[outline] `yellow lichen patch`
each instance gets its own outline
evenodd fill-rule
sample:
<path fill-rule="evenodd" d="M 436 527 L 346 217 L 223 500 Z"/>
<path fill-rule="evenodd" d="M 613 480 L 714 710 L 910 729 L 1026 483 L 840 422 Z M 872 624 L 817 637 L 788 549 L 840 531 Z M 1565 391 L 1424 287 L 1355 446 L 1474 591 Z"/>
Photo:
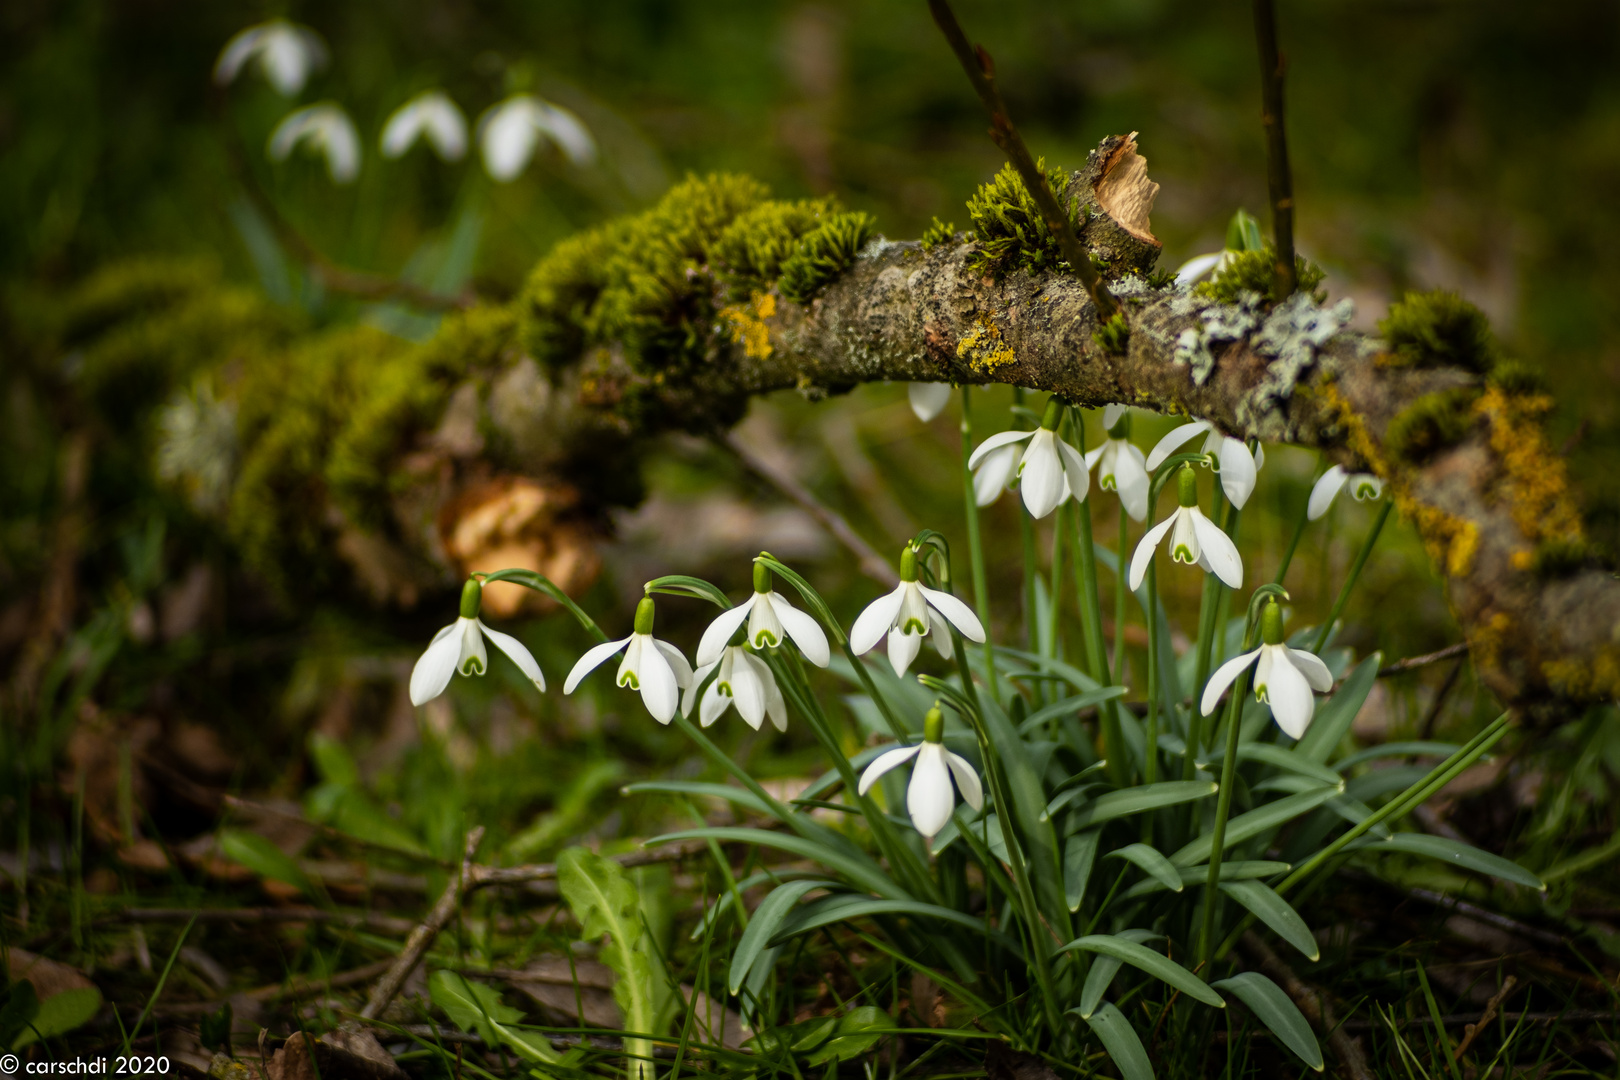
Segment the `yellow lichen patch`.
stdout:
<path fill-rule="evenodd" d="M 1569 542 L 1582 540 L 1582 523 L 1569 491 L 1564 462 L 1551 452 L 1542 429 L 1541 417 L 1554 403 L 1546 395 L 1510 395 L 1490 386 L 1475 405 L 1475 411 L 1489 419 L 1490 445 L 1502 469 L 1501 493 L 1507 498 L 1515 522 L 1527 540 Z"/>
<path fill-rule="evenodd" d="M 1497 611 L 1477 625 L 1469 641 L 1470 651 L 1476 666 L 1482 670 L 1492 670 L 1497 667 L 1501 647 L 1507 632 L 1512 627 L 1512 620 L 1505 612 Z"/>
<path fill-rule="evenodd" d="M 1564 696 L 1590 700 L 1620 696 L 1620 650 L 1602 649 L 1589 666 L 1576 659 L 1567 658 L 1547 661 L 1541 665 L 1541 672 L 1551 689 Z"/>
<path fill-rule="evenodd" d="M 1516 549 L 1511 556 L 1512 565 L 1518 570 L 1523 571 L 1531 569 L 1535 560 L 1533 552 L 1523 549 Z"/>
<path fill-rule="evenodd" d="M 1368 431 L 1364 420 L 1338 389 L 1333 381 L 1325 379 L 1318 384 L 1317 391 L 1347 432 L 1347 442 L 1351 449 L 1366 461 L 1376 475 L 1392 480 L 1391 470 L 1380 448 Z"/>
<path fill-rule="evenodd" d="M 1479 544 L 1479 530 L 1476 523 L 1414 499 L 1398 489 L 1394 497 L 1401 513 L 1416 526 L 1426 550 L 1436 567 L 1451 577 L 1465 576 L 1470 569 Z"/>
<path fill-rule="evenodd" d="M 987 318 L 981 316 L 975 327 L 959 340 L 956 351 L 958 357 L 968 360 L 972 366 L 985 373 L 992 373 L 999 367 L 1015 362 L 1017 358 L 1013 350 L 1006 345 L 998 328 Z"/>
<path fill-rule="evenodd" d="M 765 321 L 776 314 L 776 299 L 774 294 L 754 291 L 748 304 L 732 304 L 721 310 L 720 316 L 730 324 L 730 334 L 732 342 L 743 346 L 745 355 L 750 359 L 767 359 L 772 353 L 773 347 L 770 341 L 769 329 Z"/>

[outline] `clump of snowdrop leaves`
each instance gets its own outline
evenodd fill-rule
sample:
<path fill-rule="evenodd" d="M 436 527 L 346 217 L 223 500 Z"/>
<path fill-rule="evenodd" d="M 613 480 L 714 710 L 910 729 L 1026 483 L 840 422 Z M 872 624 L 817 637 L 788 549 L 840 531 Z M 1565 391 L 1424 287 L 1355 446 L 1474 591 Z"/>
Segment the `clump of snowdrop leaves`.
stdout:
<path fill-rule="evenodd" d="M 446 162 L 459 161 L 465 154 L 467 146 L 467 122 L 460 108 L 442 91 L 428 90 L 413 97 L 390 116 L 381 135 L 380 146 L 383 157 L 396 159 L 404 155 L 418 140 L 425 139 L 439 157 Z"/>
<path fill-rule="evenodd" d="M 231 38 L 222 50 L 214 68 L 214 80 L 221 85 L 229 85 L 250 64 L 257 66 L 266 79 L 283 97 L 293 97 L 302 90 L 310 74 L 326 63 L 328 56 L 326 46 L 318 34 L 308 27 L 278 18 L 242 30 Z"/>
<path fill-rule="evenodd" d="M 950 820 L 954 812 L 956 789 L 960 789 L 963 800 L 976 810 L 984 808 L 981 780 L 970 762 L 943 746 L 943 715 L 937 704 L 924 717 L 924 742 L 916 745 L 895 748 L 880 755 L 869 764 L 858 783 L 858 794 L 864 796 L 882 775 L 915 758 L 911 779 L 907 789 L 907 809 L 916 830 L 931 842 Z"/>
<path fill-rule="evenodd" d="M 1170 533 L 1169 550 L 1174 561 L 1198 566 L 1207 572 L 1212 572 L 1231 589 L 1241 589 L 1243 573 L 1241 558 L 1234 543 L 1218 526 L 1202 513 L 1198 506 L 1196 475 L 1190 465 L 1183 465 L 1177 475 L 1178 507 L 1172 515 L 1147 531 L 1135 550 L 1131 562 L 1129 584 L 1133 591 L 1139 588 L 1153 557 L 1156 545 Z"/>
<path fill-rule="evenodd" d="M 487 670 L 488 660 L 483 638 L 487 638 L 509 657 L 540 691 L 545 691 L 545 679 L 530 651 L 514 637 L 489 629 L 480 619 L 482 585 L 477 579 L 469 579 L 463 588 L 458 619 L 438 632 L 413 669 L 410 684 L 412 705 L 420 706 L 439 696 L 457 671 L 464 675 L 482 675 Z"/>
<path fill-rule="evenodd" d="M 1066 406 L 1055 396 L 1048 400 L 1040 429 L 1029 432 L 1011 430 L 991 436 L 976 449 L 969 460 L 969 468 L 974 470 L 975 499 L 979 507 L 991 504 L 1016 476 L 1025 506 L 1033 517 L 1043 518 L 1072 496 L 1078 501 L 1086 499 L 1089 489 L 1089 473 L 1085 458 L 1056 434 Z"/>
<path fill-rule="evenodd" d="M 1348 487 L 1357 501 L 1376 500 L 1382 495 L 1383 481 L 1371 473 L 1350 473 L 1341 466 L 1333 465 L 1317 480 L 1311 492 L 1307 507 L 1307 519 L 1313 521 L 1318 520 L 1326 514 L 1341 490 Z"/>
<path fill-rule="evenodd" d="M 775 648 L 791 637 L 807 660 L 819 667 L 826 667 L 830 661 L 830 648 L 824 632 L 814 618 L 795 608 L 774 590 L 770 569 L 756 560 L 753 572 L 754 592 L 747 601 L 724 612 L 713 621 L 700 640 L 696 662 L 701 666 L 711 665 L 719 660 L 722 651 L 747 619 L 746 643 L 754 649 Z"/>
<path fill-rule="evenodd" d="M 1274 600 L 1266 602 L 1261 615 L 1261 647 L 1225 662 L 1210 678 L 1200 702 L 1201 712 L 1206 716 L 1212 713 L 1226 690 L 1250 664 L 1255 665 L 1254 690 L 1257 700 L 1268 703 L 1279 728 L 1296 740 L 1304 735 L 1314 715 L 1314 691 L 1326 693 L 1332 689 L 1334 679 L 1325 664 L 1314 654 L 1284 644 L 1282 611 Z"/>
<path fill-rule="evenodd" d="M 940 414 L 949 402 L 953 389 L 949 383 L 925 382 L 912 382 L 907 384 L 909 404 L 919 420 L 925 423 L 930 421 Z"/>
<path fill-rule="evenodd" d="M 985 630 L 970 608 L 951 594 L 925 587 L 918 580 L 918 550 L 910 543 L 902 551 L 900 563 L 900 583 L 893 591 L 870 604 L 856 620 L 849 634 L 850 647 L 859 655 L 868 652 L 887 636 L 889 660 L 897 675 L 903 676 L 920 651 L 923 637 L 928 637 L 942 658 L 952 659 L 954 651 L 950 631 L 952 626 L 971 642 L 982 643 L 986 640 Z"/>
<path fill-rule="evenodd" d="M 330 176 L 335 184 L 351 183 L 358 175 L 361 157 L 360 142 L 354 124 L 340 106 L 327 102 L 296 110 L 284 118 L 272 133 L 267 150 L 271 160 L 284 161 L 300 143 L 306 144 L 309 149 L 325 156 Z"/>
<path fill-rule="evenodd" d="M 490 176 L 501 183 L 514 180 L 529 164 L 542 138 L 552 142 L 575 166 L 586 166 L 596 159 L 596 147 L 593 138 L 578 117 L 568 110 L 528 94 L 517 94 L 491 107 L 479 120 L 479 135 L 484 164 Z"/>
<path fill-rule="evenodd" d="M 1264 465 L 1264 447 L 1258 447 L 1252 455 L 1245 441 L 1224 435 L 1210 421 L 1196 421 L 1174 429 L 1162 438 L 1146 458 L 1146 470 L 1153 472 L 1180 447 L 1200 434 L 1207 435 L 1201 452 L 1210 456 L 1218 466 L 1222 488 L 1232 505 L 1241 509 L 1255 488 L 1258 470 Z"/>
<path fill-rule="evenodd" d="M 1131 421 L 1127 406 L 1109 405 L 1104 409 L 1104 424 L 1109 435 L 1102 444 L 1085 455 L 1086 467 L 1097 469 L 1099 485 L 1105 490 L 1115 491 L 1130 517 L 1139 522 L 1146 518 L 1151 482 L 1142 451 L 1129 441 Z"/>
<path fill-rule="evenodd" d="M 571 670 L 565 682 L 564 693 L 571 694 L 585 676 L 609 658 L 622 650 L 625 654 L 617 672 L 616 685 L 639 692 L 650 714 L 661 723 L 669 725 L 680 702 L 680 692 L 692 684 L 693 672 L 685 657 L 674 647 L 652 636 L 655 611 L 651 597 L 643 597 L 637 605 L 632 634 L 626 638 L 597 645 L 586 652 Z"/>

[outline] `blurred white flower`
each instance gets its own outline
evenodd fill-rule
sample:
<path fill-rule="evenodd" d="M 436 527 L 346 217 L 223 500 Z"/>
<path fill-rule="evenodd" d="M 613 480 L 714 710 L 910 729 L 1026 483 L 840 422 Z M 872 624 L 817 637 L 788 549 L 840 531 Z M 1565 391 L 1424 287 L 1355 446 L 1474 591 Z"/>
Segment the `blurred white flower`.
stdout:
<path fill-rule="evenodd" d="M 691 684 L 693 672 L 683 655 L 672 646 L 653 637 L 654 606 L 651 597 L 645 597 L 638 603 L 632 636 L 600 644 L 587 651 L 575 665 L 565 681 L 564 694 L 570 694 L 587 674 L 622 649 L 625 653 L 616 677 L 616 685 L 640 692 L 645 705 L 653 717 L 663 724 L 671 723 L 679 704 L 680 692 Z"/>
<path fill-rule="evenodd" d="M 1185 464 L 1177 475 L 1179 507 L 1172 515 L 1147 531 L 1133 554 L 1128 583 L 1133 591 L 1140 587 L 1157 545 L 1173 527 L 1169 546 L 1174 561 L 1197 565 L 1207 572 L 1212 572 L 1231 588 L 1241 589 L 1243 572 L 1241 558 L 1233 542 L 1218 526 L 1202 513 L 1197 504 L 1196 475 Z"/>
<path fill-rule="evenodd" d="M 889 657 L 896 674 L 903 676 L 920 650 L 923 636 L 928 636 L 944 659 L 952 659 L 954 650 L 949 627 L 954 626 L 964 637 L 976 643 L 985 642 L 985 630 L 971 609 L 954 595 L 922 586 L 917 579 L 917 553 L 909 543 L 902 551 L 899 583 L 893 591 L 870 604 L 859 616 L 850 630 L 849 643 L 854 653 L 865 654 L 887 635 Z"/>
<path fill-rule="evenodd" d="M 1088 469 L 1097 467 L 1099 484 L 1105 490 L 1116 491 L 1128 515 L 1136 521 L 1145 520 L 1152 481 L 1146 469 L 1143 452 L 1129 441 L 1130 421 L 1124 406 L 1107 406 L 1104 412 L 1104 422 L 1108 429 L 1108 436 L 1101 445 L 1085 454 L 1085 463 Z"/>
<path fill-rule="evenodd" d="M 381 138 L 381 151 L 386 158 L 395 159 L 404 155 L 423 136 L 442 160 L 449 162 L 459 161 L 465 154 L 467 146 L 467 127 L 465 117 L 457 105 L 441 91 L 431 90 L 417 95 L 395 111 L 386 122 Z"/>
<path fill-rule="evenodd" d="M 1288 647 L 1283 641 L 1281 609 L 1274 601 L 1268 603 L 1262 613 L 1262 644 L 1258 649 L 1231 659 L 1217 669 L 1206 686 L 1200 704 L 1201 712 L 1206 716 L 1213 712 L 1223 693 L 1250 664 L 1256 664 L 1254 688 L 1256 698 L 1270 705 L 1273 717 L 1284 732 L 1296 740 L 1303 736 L 1314 715 L 1314 691 L 1326 693 L 1332 689 L 1334 679 L 1325 664 L 1313 653 Z"/>
<path fill-rule="evenodd" d="M 787 715 L 784 697 L 769 666 L 740 646 L 725 646 L 719 659 L 697 669 L 685 690 L 682 711 L 691 717 L 698 688 L 712 671 L 715 677 L 703 694 L 700 707 L 700 719 L 703 727 L 709 727 L 729 707 L 735 705 L 740 715 L 757 732 L 767 714 L 778 731 L 786 731 Z"/>
<path fill-rule="evenodd" d="M 1209 421 L 1199 420 L 1174 429 L 1163 437 L 1146 458 L 1146 467 L 1150 474 L 1180 447 L 1201 433 L 1207 436 L 1201 452 L 1216 455 L 1223 490 L 1231 503 L 1241 510 L 1254 489 L 1258 471 L 1264 465 L 1264 450 L 1260 445 L 1252 455 L 1244 441 L 1224 435 Z"/>
<path fill-rule="evenodd" d="M 458 620 L 438 632 L 413 669 L 410 684 L 410 694 L 413 705 L 422 705 L 440 695 L 458 670 L 464 675 L 482 675 L 487 670 L 488 660 L 483 640 L 485 636 L 510 658 L 541 692 L 546 689 L 543 674 L 529 650 L 515 638 L 488 628 L 479 618 L 482 586 L 476 579 L 470 579 L 464 586 Z"/>
<path fill-rule="evenodd" d="M 943 720 L 937 705 L 925 717 L 925 737 L 922 743 L 888 750 L 872 761 L 864 772 L 858 784 L 858 794 L 864 796 L 881 776 L 909 760 L 915 759 L 912 776 L 907 789 L 907 809 L 916 830 L 931 842 L 949 821 L 955 809 L 955 788 L 959 788 L 964 801 L 978 811 L 983 807 L 982 783 L 971 763 L 942 746 Z"/>
<path fill-rule="evenodd" d="M 578 117 L 570 111 L 528 94 L 517 94 L 493 106 L 479 120 L 479 137 L 486 170 L 498 182 L 507 182 L 516 178 L 531 161 L 542 135 L 552 142 L 576 166 L 589 165 L 596 157 L 596 147 L 593 139 Z"/>
<path fill-rule="evenodd" d="M 219 56 L 214 69 L 214 80 L 222 86 L 233 82 L 248 63 L 255 62 L 265 77 L 282 96 L 291 97 L 299 93 L 313 70 L 325 65 L 329 54 L 320 36 L 308 27 L 278 18 L 242 30 L 229 40 Z"/>
<path fill-rule="evenodd" d="M 951 397 L 953 388 L 949 383 L 925 382 L 910 382 L 908 386 L 908 397 L 912 410 L 919 420 L 925 423 L 935 418 L 947 405 Z"/>
<path fill-rule="evenodd" d="M 1341 490 L 1347 486 L 1358 501 L 1375 500 L 1381 496 L 1384 482 L 1371 473 L 1348 473 L 1342 466 L 1333 465 L 1315 482 L 1308 501 L 1307 518 L 1314 521 L 1325 515 Z"/>
<path fill-rule="evenodd" d="M 1042 519 L 1071 497 L 1084 501 L 1089 491 L 1089 474 L 1085 459 L 1056 434 L 1064 406 L 1054 397 L 1048 401 L 1041 428 L 1031 432 L 1007 431 L 987 438 L 969 458 L 969 468 L 977 470 L 974 478 L 975 496 L 978 505 L 983 506 L 995 500 L 1016 472 L 1023 501 L 1032 516 Z"/>
<path fill-rule="evenodd" d="M 268 153 L 272 160 L 284 161 L 301 142 L 325 156 L 330 176 L 335 184 L 351 183 L 358 175 L 361 156 L 360 143 L 354 124 L 340 106 L 332 103 L 322 103 L 294 111 L 284 118 L 273 132 L 269 141 Z"/>

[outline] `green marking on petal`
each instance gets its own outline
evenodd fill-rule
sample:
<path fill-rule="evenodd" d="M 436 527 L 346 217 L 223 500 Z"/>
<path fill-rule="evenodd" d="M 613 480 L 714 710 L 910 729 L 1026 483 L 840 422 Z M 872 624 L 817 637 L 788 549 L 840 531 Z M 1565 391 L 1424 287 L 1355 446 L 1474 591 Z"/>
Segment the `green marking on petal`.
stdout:
<path fill-rule="evenodd" d="M 755 636 L 753 643 L 754 648 L 758 649 L 768 647 L 776 647 L 779 643 L 778 639 L 768 630 L 761 630 Z"/>
<path fill-rule="evenodd" d="M 908 619 L 901 628 L 902 634 L 908 634 L 925 635 L 928 631 L 928 627 L 920 620 L 914 617 Z"/>
<path fill-rule="evenodd" d="M 1192 564 L 1196 562 L 1189 548 L 1184 544 L 1176 546 L 1172 553 L 1173 561 L 1175 561 L 1187 564 Z"/>
<path fill-rule="evenodd" d="M 618 683 L 620 687 L 628 687 L 633 690 L 639 691 L 639 681 L 635 672 L 625 672 L 620 677 Z"/>

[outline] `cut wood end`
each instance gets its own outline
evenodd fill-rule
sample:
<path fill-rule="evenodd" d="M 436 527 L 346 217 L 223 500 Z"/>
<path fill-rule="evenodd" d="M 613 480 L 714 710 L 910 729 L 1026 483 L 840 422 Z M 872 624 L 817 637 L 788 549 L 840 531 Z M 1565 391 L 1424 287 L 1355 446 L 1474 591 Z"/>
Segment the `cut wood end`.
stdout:
<path fill-rule="evenodd" d="M 1160 243 L 1152 233 L 1149 216 L 1161 185 L 1148 178 L 1146 160 L 1137 151 L 1136 132 L 1132 132 L 1118 145 L 1103 168 L 1095 190 L 1098 205 L 1118 224 L 1133 236 L 1156 245 Z"/>
<path fill-rule="evenodd" d="M 445 550 L 464 573 L 520 568 L 540 572 L 569 594 L 576 595 L 591 586 L 600 570 L 599 535 L 586 521 L 567 516 L 579 503 L 579 493 L 569 485 L 508 476 L 476 484 L 446 506 L 438 523 Z M 542 615 L 556 605 L 541 594 L 510 582 L 498 582 L 484 589 L 484 609 L 500 619 L 526 611 Z"/>

